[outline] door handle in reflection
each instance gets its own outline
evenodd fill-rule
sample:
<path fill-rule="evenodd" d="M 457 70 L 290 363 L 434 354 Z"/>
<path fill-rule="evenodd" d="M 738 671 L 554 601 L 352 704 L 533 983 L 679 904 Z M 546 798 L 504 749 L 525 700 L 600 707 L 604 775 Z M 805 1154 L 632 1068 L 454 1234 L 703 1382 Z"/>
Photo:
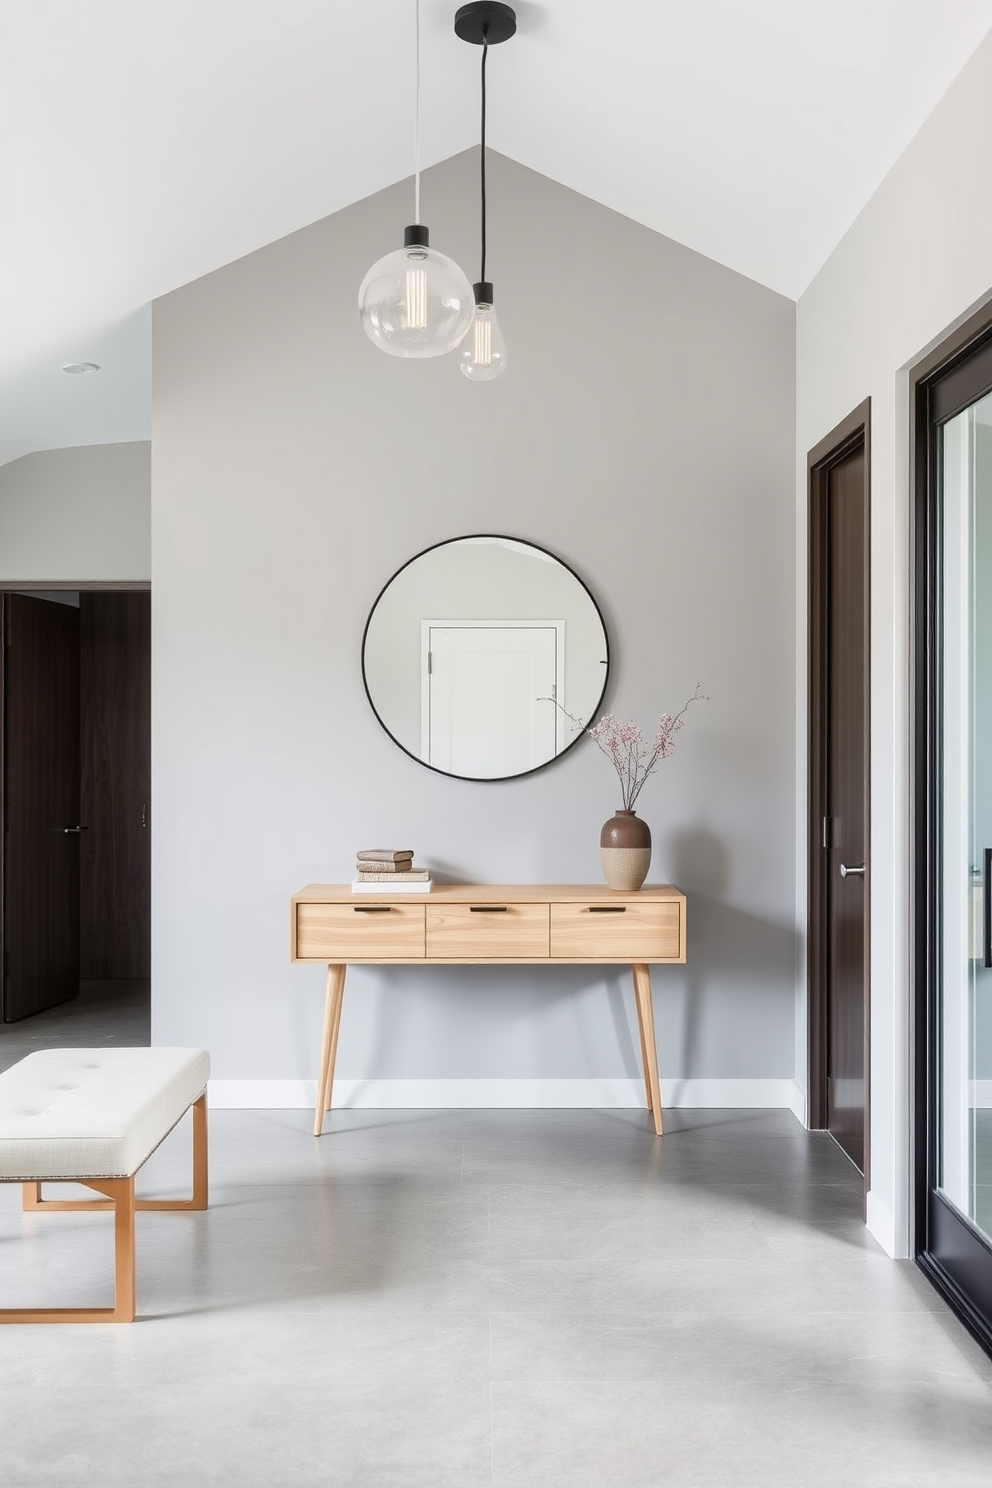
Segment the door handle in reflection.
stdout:
<path fill-rule="evenodd" d="M 68 826 L 63 829 L 64 834 L 79 834 L 89 829 L 88 826 L 82 825 L 75 825 L 73 826 Z"/>
<path fill-rule="evenodd" d="M 864 876 L 865 872 L 865 864 L 858 866 L 848 866 L 841 862 L 839 871 L 842 878 L 850 876 Z"/>
<path fill-rule="evenodd" d="M 983 904 L 984 908 L 983 919 L 983 964 L 985 968 L 992 968 L 992 848 L 985 847 L 983 854 Z"/>

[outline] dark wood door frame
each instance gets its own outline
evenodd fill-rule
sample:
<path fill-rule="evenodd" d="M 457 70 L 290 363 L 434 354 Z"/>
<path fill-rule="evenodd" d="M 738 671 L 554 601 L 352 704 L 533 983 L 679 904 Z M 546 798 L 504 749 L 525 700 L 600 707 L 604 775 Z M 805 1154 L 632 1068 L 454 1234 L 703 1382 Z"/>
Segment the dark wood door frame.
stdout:
<path fill-rule="evenodd" d="M 93 592 L 138 591 L 147 592 L 152 588 L 149 580 L 114 580 L 102 581 L 67 579 L 51 580 L 29 578 L 22 581 L 6 580 L 0 583 L 0 594 L 32 591 L 40 594 L 46 591 L 56 592 L 77 591 Z M 6 766 L 4 751 L 2 664 L 0 664 L 0 826 L 5 819 L 7 807 L 5 798 Z M 4 947 L 3 903 L 5 898 L 4 871 L 4 853 L 0 850 L 0 954 Z M 3 976 L 2 953 L 0 955 L 0 976 Z"/>
<path fill-rule="evenodd" d="M 826 534 L 828 480 L 831 469 L 860 448 L 864 448 L 865 582 L 864 691 L 864 791 L 865 861 L 870 863 L 870 798 L 869 761 L 870 673 L 869 593 L 870 550 L 870 398 L 856 408 L 809 452 L 807 463 L 808 508 L 808 888 L 808 1120 L 811 1130 L 827 1128 L 828 993 L 827 856 L 822 850 L 822 822 L 829 815 L 827 797 L 827 740 L 826 605 L 827 601 Z M 865 973 L 864 1064 L 865 1078 L 865 1193 L 870 1185 L 870 1026 L 869 958 L 870 880 L 865 876 L 864 963 Z"/>
<path fill-rule="evenodd" d="M 918 1266 L 992 1357 L 992 1286 L 989 1247 L 935 1194 L 939 1141 L 938 1074 L 941 929 L 939 882 L 942 866 L 940 810 L 941 793 L 942 651 L 942 495 L 933 428 L 967 407 L 992 381 L 992 303 L 986 303 L 910 369 L 911 528 L 911 696 L 913 717 L 910 739 L 910 918 L 911 1038 L 914 1255 Z"/>

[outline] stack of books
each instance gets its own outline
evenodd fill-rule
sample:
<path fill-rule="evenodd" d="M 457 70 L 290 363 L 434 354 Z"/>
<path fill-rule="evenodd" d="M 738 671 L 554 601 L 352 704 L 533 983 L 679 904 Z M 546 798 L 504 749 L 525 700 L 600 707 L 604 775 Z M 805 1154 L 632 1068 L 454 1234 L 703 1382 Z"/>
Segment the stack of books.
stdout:
<path fill-rule="evenodd" d="M 432 881 L 428 871 L 414 867 L 412 850 L 377 849 L 360 850 L 357 854 L 356 876 L 352 884 L 353 892 L 385 893 L 404 892 L 430 892 Z"/>

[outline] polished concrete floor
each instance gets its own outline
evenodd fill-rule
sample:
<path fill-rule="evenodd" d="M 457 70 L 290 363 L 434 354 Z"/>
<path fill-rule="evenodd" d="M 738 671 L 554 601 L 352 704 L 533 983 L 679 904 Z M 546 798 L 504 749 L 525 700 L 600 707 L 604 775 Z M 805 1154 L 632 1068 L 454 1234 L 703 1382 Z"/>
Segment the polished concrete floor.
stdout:
<path fill-rule="evenodd" d="M 0 1327 L 0 1480 L 6 1488 L 172 1488 L 186 1482 L 235 1488 L 662 1488 L 989 1484 L 992 1480 L 992 1366 L 913 1266 L 885 1258 L 860 1224 L 860 1180 L 827 1136 L 806 1134 L 788 1112 L 672 1111 L 661 1142 L 638 1111 L 335 1112 L 317 1141 L 307 1111 L 216 1111 L 211 1118 L 211 1210 L 138 1215 L 138 1321 L 132 1325 Z M 109 1302 L 111 1234 L 107 1215 L 22 1214 L 15 1188 L 0 1188 L 0 1304 Z M 145 1169 L 144 1189 L 179 1194 L 188 1174 L 188 1130 L 178 1129 Z"/>
<path fill-rule="evenodd" d="M 82 981 L 78 997 L 37 1014 L 11 1023 L 0 1022 L 0 1072 L 35 1050 L 58 1047 L 140 1046 L 150 1044 L 150 985 L 148 980 Z"/>

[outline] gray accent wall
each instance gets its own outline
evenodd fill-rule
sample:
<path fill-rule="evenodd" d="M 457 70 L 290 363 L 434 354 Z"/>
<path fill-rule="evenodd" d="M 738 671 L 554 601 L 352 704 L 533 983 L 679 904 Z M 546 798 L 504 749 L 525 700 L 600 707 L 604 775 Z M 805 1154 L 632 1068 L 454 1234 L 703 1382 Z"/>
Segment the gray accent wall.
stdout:
<path fill-rule="evenodd" d="M 131 443 L 81 446 L 32 453 L 0 467 L 0 580 L 2 584 L 28 587 L 33 583 L 66 582 L 147 583 L 150 575 L 150 446 L 146 440 Z"/>
<path fill-rule="evenodd" d="M 489 271 L 512 360 L 502 381 L 471 386 L 450 358 L 414 364 L 382 355 L 365 339 L 356 314 L 357 287 L 371 262 L 397 245 L 412 214 L 412 183 L 395 186 L 162 298 L 154 307 L 152 523 L 153 663 L 153 1039 L 209 1047 L 218 1079 L 289 1079 L 313 1076 L 323 987 L 321 969 L 288 965 L 288 898 L 307 881 L 347 881 L 359 846 L 409 846 L 441 876 L 477 881 L 599 882 L 599 828 L 621 802 L 609 764 L 588 740 L 543 772 L 486 785 L 443 778 L 411 761 L 379 728 L 363 692 L 359 651 L 366 615 L 385 580 L 417 550 L 460 534 L 495 531 L 535 542 L 560 555 L 588 584 L 604 611 L 614 658 L 606 706 L 652 730 L 661 710 L 675 711 L 700 682 L 710 700 L 693 705 L 676 753 L 647 785 L 638 804 L 655 837 L 652 881 L 674 881 L 689 894 L 689 965 L 655 972 L 660 1063 L 665 1077 L 791 1080 L 795 1073 L 795 307 L 792 302 L 498 155 L 491 158 Z M 636 1073 L 627 977 L 601 968 L 364 969 L 350 972 L 337 1073 L 346 1078 L 594 1078 Z M 422 200 L 433 243 L 477 276 L 477 155 L 468 152 L 425 173 Z"/>

